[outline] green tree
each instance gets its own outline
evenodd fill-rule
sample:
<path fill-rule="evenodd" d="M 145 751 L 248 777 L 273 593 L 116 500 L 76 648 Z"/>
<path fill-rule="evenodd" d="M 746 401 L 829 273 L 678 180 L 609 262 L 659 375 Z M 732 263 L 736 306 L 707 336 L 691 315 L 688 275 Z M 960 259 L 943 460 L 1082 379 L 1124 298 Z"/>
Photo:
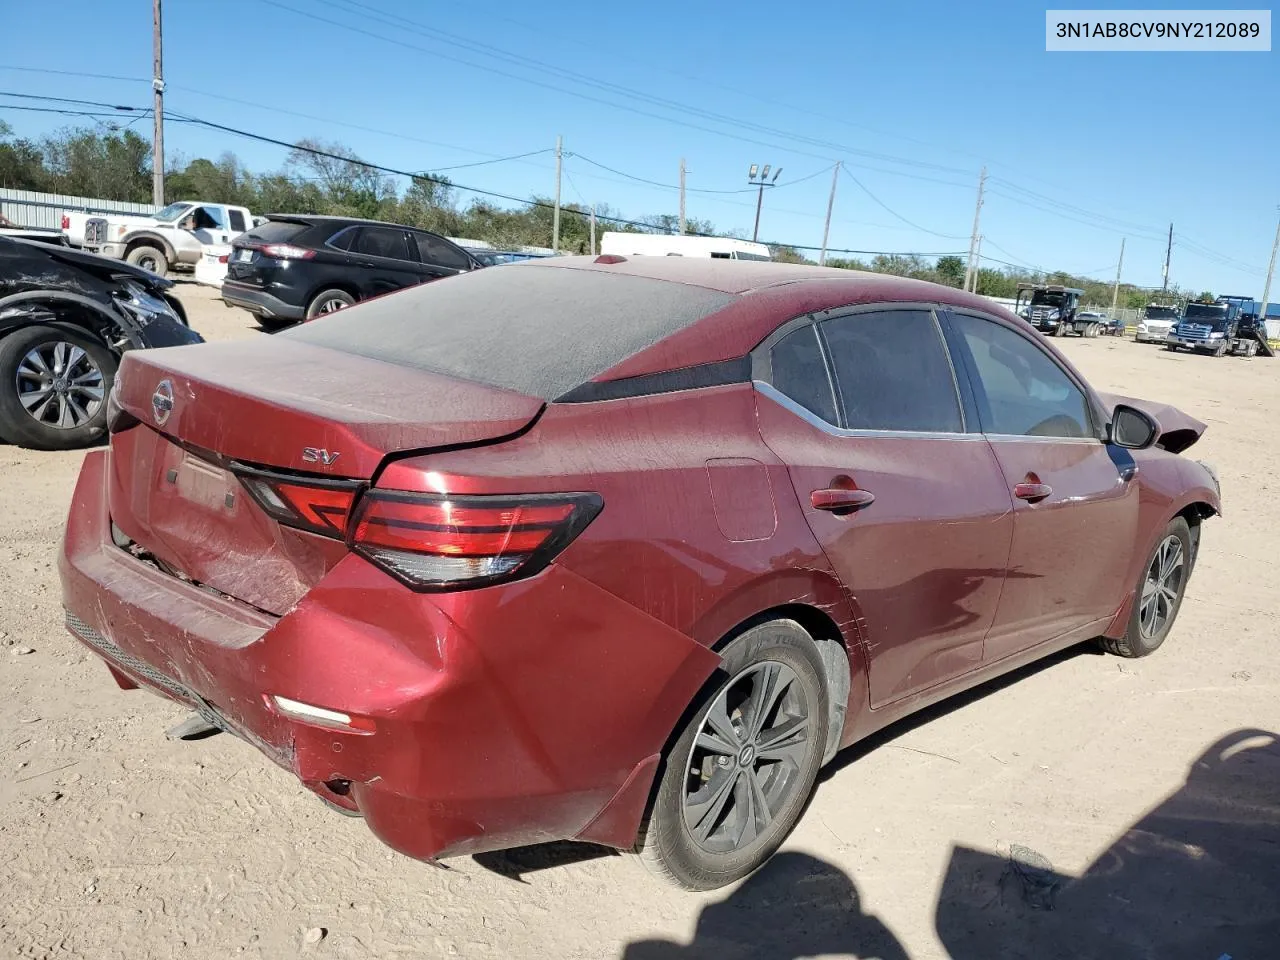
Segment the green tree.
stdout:
<path fill-rule="evenodd" d="M 939 282 L 957 288 L 961 288 L 966 270 L 966 265 L 964 260 L 958 256 L 945 256 L 938 259 L 935 265 L 935 269 Z"/>

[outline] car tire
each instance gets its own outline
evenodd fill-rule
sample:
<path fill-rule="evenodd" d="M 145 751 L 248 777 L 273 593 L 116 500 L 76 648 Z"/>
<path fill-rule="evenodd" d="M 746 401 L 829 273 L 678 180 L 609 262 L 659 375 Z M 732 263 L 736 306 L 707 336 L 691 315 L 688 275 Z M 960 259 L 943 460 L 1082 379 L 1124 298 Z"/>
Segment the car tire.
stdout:
<path fill-rule="evenodd" d="M 169 264 L 164 251 L 151 246 L 139 246 L 130 251 L 126 257 L 126 262 L 146 270 L 162 278 L 168 275 Z"/>
<path fill-rule="evenodd" d="M 768 860 L 789 835 L 805 809 L 823 758 L 829 720 L 828 693 L 821 657 L 811 636 L 795 621 L 775 619 L 743 632 L 720 651 L 723 661 L 712 688 L 666 752 L 648 814 L 641 825 L 634 851 L 650 871 L 681 888 L 697 891 L 714 889 L 748 876 Z M 762 696 L 767 707 L 757 725 L 752 707 Z"/>
<path fill-rule="evenodd" d="M 321 292 L 314 297 L 308 306 L 305 319 L 310 320 L 320 316 L 340 310 L 355 304 L 356 300 L 352 295 L 342 289 L 328 289 Z"/>
<path fill-rule="evenodd" d="M 1058 337 L 1063 337 L 1067 336 L 1067 324 L 1060 322 L 1055 328 L 1052 335 Z"/>
<path fill-rule="evenodd" d="M 81 448 L 98 441 L 106 432 L 107 401 L 118 364 L 116 356 L 104 345 L 85 333 L 61 327 L 34 326 L 21 329 L 0 340 L 0 433 L 12 443 L 35 450 L 61 450 Z"/>
<path fill-rule="evenodd" d="M 1193 545 L 1190 527 L 1184 518 L 1176 517 L 1166 527 L 1145 563 L 1136 588 L 1134 604 L 1125 633 L 1121 638 L 1103 638 L 1102 645 L 1108 652 L 1127 658 L 1137 658 L 1151 655 L 1163 644 L 1177 616 L 1194 563 Z"/>

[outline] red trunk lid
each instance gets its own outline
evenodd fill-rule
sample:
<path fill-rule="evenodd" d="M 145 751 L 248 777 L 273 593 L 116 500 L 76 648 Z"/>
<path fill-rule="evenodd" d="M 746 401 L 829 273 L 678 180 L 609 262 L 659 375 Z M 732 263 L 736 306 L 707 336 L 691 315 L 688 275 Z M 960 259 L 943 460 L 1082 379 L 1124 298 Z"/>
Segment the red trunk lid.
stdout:
<path fill-rule="evenodd" d="M 139 547 L 173 572 L 275 614 L 286 612 L 347 552 L 341 539 L 287 527 L 272 519 L 247 492 L 236 473 L 240 466 L 326 477 L 369 480 L 387 455 L 499 441 L 524 429 L 542 411 L 542 399 L 280 338 L 127 352 L 117 380 L 114 402 L 140 423 L 113 434 L 110 505 L 113 522 Z"/>

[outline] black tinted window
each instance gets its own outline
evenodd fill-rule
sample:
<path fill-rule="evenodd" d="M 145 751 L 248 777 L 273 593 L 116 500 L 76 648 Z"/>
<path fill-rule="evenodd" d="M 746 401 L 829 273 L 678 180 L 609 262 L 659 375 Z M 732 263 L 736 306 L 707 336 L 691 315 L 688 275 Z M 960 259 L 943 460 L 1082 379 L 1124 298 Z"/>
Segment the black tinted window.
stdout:
<path fill-rule="evenodd" d="M 336 249 L 345 251 L 349 251 L 359 231 L 359 227 L 346 227 L 329 237 L 326 244 Z"/>
<path fill-rule="evenodd" d="M 789 334 L 772 347 L 770 357 L 772 386 L 822 419 L 833 424 L 838 422 L 832 394 L 815 328 L 809 324 Z"/>
<path fill-rule="evenodd" d="M 231 230 L 242 232 L 246 229 L 246 222 L 242 211 L 233 209 L 228 211 L 229 222 Z"/>
<path fill-rule="evenodd" d="M 402 260 L 409 259 L 403 231 L 391 228 L 366 226 L 360 228 L 350 248 L 354 253 L 377 257 Z"/>
<path fill-rule="evenodd" d="M 269 221 L 254 228 L 245 234 L 244 239 L 266 243 L 284 243 L 289 241 L 307 228 L 304 224 L 281 221 Z"/>
<path fill-rule="evenodd" d="M 986 433 L 1005 435 L 1059 437 L 1084 437 L 1092 435 L 1085 396 L 1056 362 L 1035 344 L 1015 331 L 994 322 L 971 316 L 955 315 L 955 321 L 970 351 L 986 400 L 984 412 Z"/>
<path fill-rule="evenodd" d="M 467 269 L 471 266 L 465 254 L 458 248 L 439 237 L 431 234 L 416 233 L 412 235 L 416 240 L 419 258 L 424 263 L 459 270 Z"/>
<path fill-rule="evenodd" d="M 822 326 L 828 345 L 843 406 L 845 426 L 850 429 L 935 432 L 961 432 L 963 427 L 954 378 L 941 335 L 930 311 L 900 310 L 855 314 L 826 321 Z"/>

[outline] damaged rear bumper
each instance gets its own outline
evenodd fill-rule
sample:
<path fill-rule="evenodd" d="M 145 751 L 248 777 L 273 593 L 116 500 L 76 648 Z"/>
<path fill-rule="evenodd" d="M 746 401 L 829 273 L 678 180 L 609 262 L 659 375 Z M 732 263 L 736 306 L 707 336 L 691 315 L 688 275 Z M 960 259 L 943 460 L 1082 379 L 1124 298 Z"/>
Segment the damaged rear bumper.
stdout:
<path fill-rule="evenodd" d="M 720 659 L 705 648 L 556 565 L 526 581 L 456 594 L 414 595 L 353 554 L 338 563 L 290 612 L 278 618 L 164 573 L 112 543 L 106 493 L 110 450 L 88 454 L 75 493 L 59 565 L 69 630 L 106 662 L 122 686 L 144 685 L 186 706 L 257 747 L 329 803 L 359 814 L 382 840 L 407 855 L 427 859 L 575 837 L 623 847 L 633 842 L 664 741 Z M 278 697 L 362 721 L 358 729 L 298 719 L 279 708 Z"/>

